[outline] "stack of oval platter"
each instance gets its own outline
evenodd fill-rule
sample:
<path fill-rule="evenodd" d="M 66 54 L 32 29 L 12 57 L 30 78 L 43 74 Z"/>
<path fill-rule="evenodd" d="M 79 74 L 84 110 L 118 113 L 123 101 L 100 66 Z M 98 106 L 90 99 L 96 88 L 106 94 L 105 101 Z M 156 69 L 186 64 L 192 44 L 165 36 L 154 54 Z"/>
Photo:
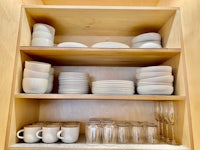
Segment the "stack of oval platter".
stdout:
<path fill-rule="evenodd" d="M 132 40 L 132 47 L 135 48 L 162 48 L 161 41 L 161 35 L 158 33 L 152 32 L 148 32 L 150 33 L 145 33 L 135 36 Z"/>
<path fill-rule="evenodd" d="M 77 72 L 60 72 L 58 79 L 59 80 L 59 84 L 58 93 L 65 94 L 87 94 L 88 92 L 88 75 L 87 73 Z"/>
<path fill-rule="evenodd" d="M 134 94 L 134 83 L 133 81 L 125 80 L 99 80 L 101 81 L 96 81 L 92 82 L 92 93 L 95 94 L 100 94 L 117 95 L 130 95 Z"/>
<path fill-rule="evenodd" d="M 143 67 L 136 70 L 137 88 L 137 93 L 143 95 L 170 95 L 173 93 L 174 89 L 173 84 L 174 78 L 172 74 L 172 67 L 170 66 L 151 66 L 147 67 Z"/>

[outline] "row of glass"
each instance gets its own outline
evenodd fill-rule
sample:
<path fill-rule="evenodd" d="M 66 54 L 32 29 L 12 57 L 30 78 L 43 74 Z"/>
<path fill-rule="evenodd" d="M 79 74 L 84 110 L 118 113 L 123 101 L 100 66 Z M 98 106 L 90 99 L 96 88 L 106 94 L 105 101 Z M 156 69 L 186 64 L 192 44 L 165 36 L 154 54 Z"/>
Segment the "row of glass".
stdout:
<path fill-rule="evenodd" d="M 112 120 L 91 119 L 90 119 L 88 123 L 87 121 L 85 135 L 86 133 L 86 143 L 91 144 L 101 144 L 99 143 L 108 144 L 113 144 L 118 143 L 122 144 L 131 143 L 140 143 L 138 144 L 145 143 L 149 143 L 151 144 L 158 143 L 158 129 L 157 125 L 153 123 L 141 122 L 116 122 Z"/>

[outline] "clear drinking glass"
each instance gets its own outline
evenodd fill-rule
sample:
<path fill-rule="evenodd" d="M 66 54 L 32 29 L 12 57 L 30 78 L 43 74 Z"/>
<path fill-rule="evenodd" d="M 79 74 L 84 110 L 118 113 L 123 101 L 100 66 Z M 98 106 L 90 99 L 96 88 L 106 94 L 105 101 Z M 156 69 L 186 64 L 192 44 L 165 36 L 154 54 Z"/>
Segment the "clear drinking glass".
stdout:
<path fill-rule="evenodd" d="M 127 122 L 118 122 L 117 125 L 117 142 L 120 143 L 128 143 L 129 142 L 130 132 L 130 124 Z"/>
<path fill-rule="evenodd" d="M 102 123 L 102 126 L 103 130 L 102 128 L 103 133 L 102 135 L 103 143 L 106 144 L 115 144 L 117 139 L 117 130 L 116 125 L 114 121 L 106 121 Z"/>
<path fill-rule="evenodd" d="M 156 124 L 152 123 L 148 123 L 144 128 L 145 128 L 145 132 L 146 142 L 150 144 L 153 144 L 158 143 L 158 129 Z"/>
<path fill-rule="evenodd" d="M 131 136 L 131 142 L 137 144 L 145 143 L 144 142 L 144 138 L 143 125 L 141 123 L 135 122 L 131 122 L 131 133 L 130 138 Z"/>
<path fill-rule="evenodd" d="M 160 129 L 161 131 L 160 124 L 161 123 L 160 116 L 160 102 L 156 101 L 155 103 L 154 101 L 154 113 L 155 119 L 157 122 L 158 129 L 158 133 L 159 137 L 158 137 L 160 140 L 161 133 Z"/>
<path fill-rule="evenodd" d="M 85 129 L 86 143 L 91 144 L 100 144 L 101 140 L 101 129 L 102 127 L 99 121 L 89 121 L 86 125 Z"/>

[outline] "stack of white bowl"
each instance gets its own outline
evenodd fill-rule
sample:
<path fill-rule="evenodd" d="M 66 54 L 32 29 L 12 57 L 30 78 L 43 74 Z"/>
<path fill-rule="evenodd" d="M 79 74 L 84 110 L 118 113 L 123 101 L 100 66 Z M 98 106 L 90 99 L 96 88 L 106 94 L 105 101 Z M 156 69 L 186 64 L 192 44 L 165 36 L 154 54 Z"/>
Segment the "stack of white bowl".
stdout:
<path fill-rule="evenodd" d="M 51 26 L 46 24 L 40 23 L 36 23 L 36 25 L 35 23 L 33 27 L 32 40 L 31 45 L 34 46 L 53 46 L 54 44 L 54 39 L 55 31 L 54 27 Z"/>
<path fill-rule="evenodd" d="M 161 42 L 161 38 L 160 34 L 153 32 L 149 32 L 151 33 L 147 33 L 141 34 L 139 35 L 134 37 L 132 40 L 132 47 L 135 48 L 162 48 Z"/>
<path fill-rule="evenodd" d="M 138 94 L 147 95 L 170 95 L 173 93 L 174 89 L 173 84 L 174 78 L 172 74 L 172 67 L 170 66 L 150 66 L 148 67 L 143 67 L 136 70 L 137 88 L 137 92 Z"/>
<path fill-rule="evenodd" d="M 96 81 L 92 82 L 92 93 L 95 94 L 105 94 L 122 95 L 130 95 L 134 94 L 135 89 L 134 88 L 134 83 L 133 81 L 123 80 L 103 80 L 99 81 Z"/>
<path fill-rule="evenodd" d="M 59 84 L 58 93 L 65 94 L 84 94 L 88 93 L 89 89 L 88 79 L 88 75 L 87 73 L 77 72 L 60 72 L 58 79 L 59 80 Z"/>
<path fill-rule="evenodd" d="M 55 69 L 51 68 L 51 64 L 42 62 L 34 61 L 25 61 L 25 66 L 23 74 L 22 86 L 23 90 L 26 93 L 35 94 L 39 94 L 50 93 L 52 90 L 53 86 L 53 82 L 54 74 L 53 76 L 54 70 Z"/>

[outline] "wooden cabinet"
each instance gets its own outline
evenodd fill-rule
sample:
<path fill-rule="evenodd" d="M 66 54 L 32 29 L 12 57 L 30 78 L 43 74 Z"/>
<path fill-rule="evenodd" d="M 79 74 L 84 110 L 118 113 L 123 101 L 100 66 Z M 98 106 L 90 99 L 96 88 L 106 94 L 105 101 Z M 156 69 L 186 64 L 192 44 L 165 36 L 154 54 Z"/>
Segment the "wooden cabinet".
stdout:
<path fill-rule="evenodd" d="M 15 68 L 14 73 L 13 90 L 11 98 L 10 111 L 6 147 L 9 149 L 40 149 L 45 148 L 84 149 L 167 149 L 172 150 L 177 149 L 186 150 L 191 148 L 191 142 L 192 136 L 190 121 L 189 101 L 187 87 L 187 83 L 183 44 L 181 31 L 180 12 L 178 8 L 140 7 L 99 7 L 95 6 L 91 7 L 83 6 L 23 6 L 21 13 L 21 18 Z M 155 144 L 151 145 L 145 144 L 134 144 L 98 145 L 89 145 L 84 143 L 84 136 L 81 136 L 79 142 L 74 144 L 64 144 L 60 143 L 50 144 L 45 144 L 41 143 L 31 144 L 19 143 L 15 133 L 25 125 L 39 121 L 58 121 L 77 120 L 81 121 L 81 134 L 84 134 L 85 121 L 92 117 L 104 117 L 128 121 L 154 121 L 154 101 L 170 101 L 175 102 L 175 129 L 176 141 L 181 145 Z M 89 73 L 91 81 L 95 80 L 112 79 L 135 80 L 136 68 L 150 65 L 169 65 L 173 67 L 174 83 L 174 95 L 167 95 L 105 95 L 83 94 L 58 94 L 58 73 L 62 71 L 79 71 Z M 53 93 L 49 94 L 27 94 L 23 93 L 21 84 L 24 65 L 26 60 L 36 60 L 51 63 L 55 69 L 55 79 Z M 161 33 L 163 49 L 104 49 L 90 48 L 92 44 L 102 41 L 113 41 L 122 42 L 131 45 L 131 39 L 135 36 L 145 32 L 156 32 Z M 34 47 L 30 46 L 33 23 L 40 23 L 38 22 L 46 23 L 55 27 L 56 30 L 55 43 L 67 41 L 74 41 L 83 43 L 89 46 L 89 48 L 70 48 L 46 47 Z"/>

